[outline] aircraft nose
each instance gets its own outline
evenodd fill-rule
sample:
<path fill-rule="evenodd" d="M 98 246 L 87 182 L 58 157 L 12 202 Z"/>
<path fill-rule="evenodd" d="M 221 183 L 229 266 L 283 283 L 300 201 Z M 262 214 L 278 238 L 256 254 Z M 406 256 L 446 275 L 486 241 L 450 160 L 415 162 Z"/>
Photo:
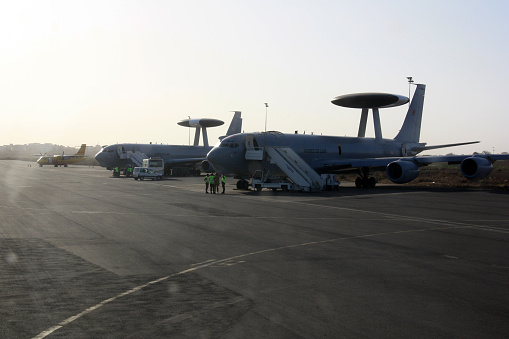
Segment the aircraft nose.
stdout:
<path fill-rule="evenodd" d="M 224 152 L 225 148 L 215 147 L 207 154 L 207 161 L 213 166 L 215 170 L 223 173 L 227 173 L 228 171 L 226 167 L 227 153 Z"/>
<path fill-rule="evenodd" d="M 102 166 L 106 160 L 107 154 L 101 150 L 95 156 L 95 158 Z"/>
<path fill-rule="evenodd" d="M 218 149 L 219 148 L 215 147 L 207 154 L 207 161 L 209 161 L 214 167 L 215 165 L 215 164 L 218 160 L 219 156 L 218 153 Z"/>

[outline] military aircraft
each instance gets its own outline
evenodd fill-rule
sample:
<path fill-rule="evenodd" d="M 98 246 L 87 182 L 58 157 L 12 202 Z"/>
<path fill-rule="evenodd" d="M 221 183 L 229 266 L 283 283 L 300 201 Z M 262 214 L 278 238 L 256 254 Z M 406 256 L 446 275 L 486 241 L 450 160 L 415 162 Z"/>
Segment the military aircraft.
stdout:
<path fill-rule="evenodd" d="M 62 155 L 56 155 L 50 156 L 42 155 L 37 161 L 39 167 L 43 167 L 43 165 L 52 165 L 55 167 L 61 166 L 68 167 L 68 164 L 76 163 L 85 159 L 86 158 L 85 153 L 86 148 L 86 144 L 82 144 L 80 148 L 76 154 L 72 155 L 64 155 L 63 152 Z"/>
<path fill-rule="evenodd" d="M 202 118 L 204 119 L 186 119 L 178 122 L 179 125 L 195 129 L 194 145 L 176 145 L 123 143 L 105 146 L 96 154 L 95 158 L 102 166 L 110 170 L 117 166 L 122 172 L 129 166 L 134 167 L 141 166 L 143 159 L 158 157 L 163 159 L 164 163 L 164 172 L 168 175 L 184 176 L 188 174 L 192 174 L 199 175 L 201 171 L 213 170 L 210 168 L 202 169 L 200 166 L 201 162 L 205 161 L 207 153 L 213 148 L 208 144 L 207 128 L 219 126 L 225 124 L 221 120 Z M 241 132 L 242 124 L 241 111 L 235 111 L 230 125 L 226 135 L 221 138 Z M 199 146 L 200 132 L 203 132 L 203 146 Z"/>
<path fill-rule="evenodd" d="M 376 179 L 370 176 L 370 170 L 385 170 L 388 178 L 395 183 L 407 183 L 418 177 L 420 167 L 437 162 L 446 162 L 460 165 L 462 175 L 470 179 L 486 177 L 492 170 L 492 165 L 496 160 L 509 159 L 509 155 L 487 155 L 425 156 L 415 156 L 421 151 L 477 143 L 478 141 L 432 146 L 419 142 L 425 90 L 425 84 L 416 84 L 416 88 L 402 127 L 394 139 L 383 139 L 378 109 L 401 105 L 409 102 L 408 97 L 384 93 L 364 93 L 343 95 L 333 99 L 332 103 L 340 106 L 362 109 L 361 118 L 357 137 L 348 137 L 296 134 L 287 134 L 275 132 L 242 133 L 225 138 L 207 154 L 207 160 L 219 173 L 233 174 L 239 179 L 237 188 L 248 188 L 249 183 L 245 179 L 252 178 L 257 171 L 267 178 L 276 179 L 291 177 L 291 172 L 297 170 L 291 163 L 300 161 L 306 164 L 318 174 L 331 173 L 348 170 L 359 171 L 359 176 L 355 182 L 357 187 L 375 187 Z M 375 138 L 364 137 L 369 110 L 372 110 L 375 133 Z M 280 161 L 276 151 L 282 154 L 281 150 L 288 154 L 295 153 L 290 161 Z"/>

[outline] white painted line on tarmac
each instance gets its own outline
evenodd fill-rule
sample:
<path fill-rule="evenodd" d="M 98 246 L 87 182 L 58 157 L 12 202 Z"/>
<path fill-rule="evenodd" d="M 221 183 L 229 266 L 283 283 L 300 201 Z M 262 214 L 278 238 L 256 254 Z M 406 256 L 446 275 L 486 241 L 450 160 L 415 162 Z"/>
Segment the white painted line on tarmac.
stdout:
<path fill-rule="evenodd" d="M 79 313 L 64 320 L 58 324 L 36 335 L 33 339 L 42 339 L 63 327 L 69 324 L 87 314 L 105 305 L 122 297 L 127 296 L 146 287 L 156 284 L 174 277 L 212 266 L 219 266 L 228 267 L 232 264 L 240 264 L 245 262 L 239 259 L 261 254 L 279 251 L 293 248 L 317 245 L 345 240 L 368 238 L 382 236 L 398 234 L 433 231 L 467 228 L 475 228 L 477 225 L 472 225 L 436 220 L 430 220 L 418 218 L 409 218 L 402 216 L 401 218 L 435 223 L 445 225 L 441 227 L 407 230 L 387 232 L 376 233 L 364 235 L 352 236 L 337 238 L 278 247 L 251 252 L 219 260 L 210 259 L 202 263 L 192 265 L 193 267 L 143 284 L 105 300 Z M 397 215 L 385 214 L 394 217 Z M 362 213 L 367 211 L 358 211 Z"/>
<path fill-rule="evenodd" d="M 353 236 L 329 239 L 285 246 L 256 251 L 218 260 L 211 259 L 197 264 L 193 264 L 191 268 L 166 276 L 160 278 L 138 286 L 125 292 L 119 294 L 111 298 L 104 300 L 76 315 L 69 317 L 58 324 L 38 334 L 32 339 L 42 339 L 66 325 L 99 308 L 117 299 L 131 294 L 144 288 L 183 274 L 191 272 L 211 266 L 219 266 L 228 267 L 232 264 L 239 264 L 245 262 L 237 259 L 245 258 L 251 256 L 293 248 L 316 245 L 345 240 L 367 238 L 390 235 L 420 232 L 435 231 L 457 229 L 475 229 L 485 231 L 492 231 L 504 233 L 509 233 L 509 230 L 492 227 L 486 227 L 478 225 L 459 222 L 431 219 L 378 212 L 335 206 L 326 206 L 320 205 L 321 208 L 335 209 L 373 215 L 402 220 L 416 221 L 426 223 L 441 225 L 440 227 L 418 229 L 376 233 L 364 235 Z M 316 207 L 318 205 L 308 202 L 294 202 L 294 203 Z"/>

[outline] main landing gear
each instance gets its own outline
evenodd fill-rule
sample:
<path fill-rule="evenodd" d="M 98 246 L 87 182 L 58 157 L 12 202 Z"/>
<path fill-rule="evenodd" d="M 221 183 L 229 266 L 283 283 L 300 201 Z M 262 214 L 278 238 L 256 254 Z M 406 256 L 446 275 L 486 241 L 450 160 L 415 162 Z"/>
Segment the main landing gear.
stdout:
<path fill-rule="evenodd" d="M 356 179 L 355 184 L 357 188 L 374 188 L 376 185 L 377 181 L 374 177 L 370 177 L 369 174 L 369 169 L 368 167 L 364 167 L 359 170 L 361 176 Z"/>

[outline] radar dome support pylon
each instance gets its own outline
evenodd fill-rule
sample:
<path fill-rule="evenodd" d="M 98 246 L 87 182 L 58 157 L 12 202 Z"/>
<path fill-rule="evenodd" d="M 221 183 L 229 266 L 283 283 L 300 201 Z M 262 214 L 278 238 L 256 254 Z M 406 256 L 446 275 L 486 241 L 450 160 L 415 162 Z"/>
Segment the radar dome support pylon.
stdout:
<path fill-rule="evenodd" d="M 182 126 L 192 128 L 190 127 L 195 127 L 195 131 L 194 146 L 199 146 L 200 130 L 203 132 L 203 143 L 205 147 L 209 146 L 207 132 L 206 127 L 215 127 L 223 125 L 224 123 L 223 121 L 216 119 L 203 118 L 201 119 L 186 119 L 179 122 L 177 124 Z"/>
<path fill-rule="evenodd" d="M 384 93 L 357 93 L 355 94 L 349 94 L 336 97 L 331 101 L 333 104 L 344 107 L 353 108 L 358 108 L 362 109 L 358 133 L 358 137 L 365 137 L 368 114 L 369 110 L 372 110 L 375 134 L 375 140 L 382 140 L 382 134 L 379 110 L 381 108 L 386 108 L 399 106 L 409 102 L 409 98 L 399 95 Z"/>

